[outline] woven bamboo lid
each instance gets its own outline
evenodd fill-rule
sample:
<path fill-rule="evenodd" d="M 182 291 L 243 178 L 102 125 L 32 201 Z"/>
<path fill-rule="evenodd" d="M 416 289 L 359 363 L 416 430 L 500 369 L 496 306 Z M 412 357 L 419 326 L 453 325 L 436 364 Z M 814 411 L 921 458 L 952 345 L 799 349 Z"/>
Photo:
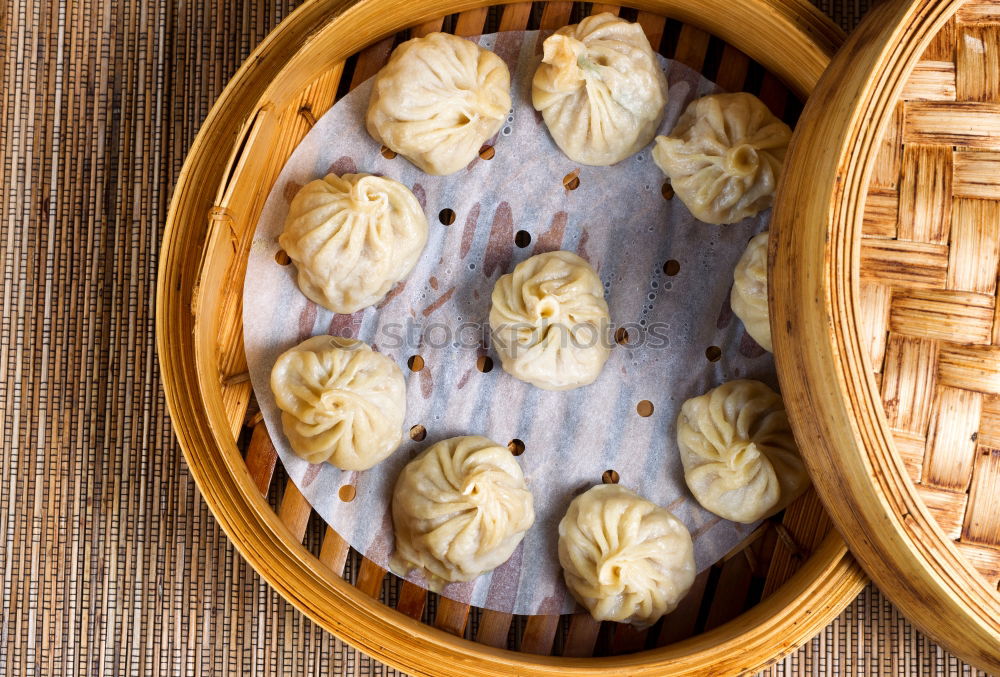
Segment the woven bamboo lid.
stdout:
<path fill-rule="evenodd" d="M 861 326 L 869 340 L 869 355 L 896 447 L 920 497 L 948 539 L 955 543 L 960 553 L 995 587 L 1000 580 L 1000 323 L 996 322 L 997 271 L 1000 245 L 1000 137 L 991 131 L 983 139 L 969 138 L 970 128 L 979 119 L 996 128 L 1000 99 L 1000 4 L 967 3 L 939 32 L 910 75 L 883 136 L 865 208 L 861 247 Z"/>
<path fill-rule="evenodd" d="M 787 178 L 774 221 L 776 256 L 773 260 L 772 312 L 782 384 L 819 491 L 842 533 L 871 576 L 916 624 L 961 656 L 991 671 L 1000 671 L 1000 361 L 1000 305 L 996 302 L 1000 253 L 1000 1 L 887 2 L 868 18 L 834 61 L 804 113 L 786 169 Z"/>

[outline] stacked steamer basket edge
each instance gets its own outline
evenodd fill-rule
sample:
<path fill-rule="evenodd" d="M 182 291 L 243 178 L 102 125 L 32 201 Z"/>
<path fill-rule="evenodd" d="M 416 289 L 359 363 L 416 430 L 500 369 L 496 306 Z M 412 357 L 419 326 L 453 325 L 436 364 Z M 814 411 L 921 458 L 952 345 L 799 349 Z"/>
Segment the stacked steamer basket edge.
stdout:
<path fill-rule="evenodd" d="M 951 0 L 944 2 L 887 3 L 873 12 L 844 47 L 806 107 L 786 167 L 786 182 L 772 222 L 772 325 L 783 392 L 819 493 L 854 552 L 877 583 L 910 620 L 962 658 L 990 672 L 1000 672 L 1000 306 L 996 301 L 1000 244 L 1000 2 Z M 820 155 L 806 150 L 820 139 L 827 151 Z"/>
<path fill-rule="evenodd" d="M 586 13 L 614 12 L 641 25 L 655 50 L 701 71 L 728 91 L 752 90 L 775 111 L 795 110 L 816 85 L 843 35 L 806 0 L 670 0 L 636 3 L 631 7 L 561 2 L 516 3 L 492 6 L 484 2 L 417 2 L 308 0 L 270 35 L 235 76 L 210 113 L 189 154 L 173 196 L 162 250 L 158 287 L 158 347 L 171 416 L 189 466 L 209 506 L 240 552 L 269 583 L 321 626 L 377 658 L 413 674 L 571 674 L 600 671 L 604 674 L 693 674 L 750 672 L 782 657 L 815 634 L 857 595 L 865 580 L 812 489 L 770 520 L 698 579 L 690 595 L 656 632 L 636 631 L 629 626 L 595 622 L 587 614 L 519 616 L 469 607 L 402 581 L 353 550 L 337 533 L 317 519 L 296 486 L 284 476 L 253 396 L 243 347 L 242 292 L 252 234 L 267 196 L 286 160 L 317 119 L 341 96 L 377 72 L 399 40 L 442 30 L 464 36 L 507 30 L 551 30 L 578 21 Z"/>

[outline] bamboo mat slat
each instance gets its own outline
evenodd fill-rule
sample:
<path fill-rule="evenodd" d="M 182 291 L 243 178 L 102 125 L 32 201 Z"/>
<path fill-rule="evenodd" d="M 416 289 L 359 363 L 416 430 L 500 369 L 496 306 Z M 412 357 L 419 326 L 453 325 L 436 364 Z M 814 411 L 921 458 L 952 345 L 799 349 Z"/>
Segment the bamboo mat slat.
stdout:
<path fill-rule="evenodd" d="M 157 254 L 170 191 L 194 135 L 225 83 L 254 46 L 297 4 L 294 0 L 239 2 L 9 0 L 0 6 L 0 121 L 2 228 L 0 237 L 0 426 L 4 438 L 0 455 L 0 675 L 393 675 L 397 673 L 346 646 L 311 623 L 275 593 L 240 558 L 213 519 L 190 478 L 170 428 L 159 381 L 154 342 L 153 310 Z M 966 675 L 977 673 L 917 633 L 876 590 L 870 586 L 838 619 L 802 649 L 765 671 L 771 675 L 825 674 Z M 869 0 L 817 0 L 820 7 L 848 29 L 857 22 Z M 324 526 L 314 519 L 304 524 L 306 545 L 318 552 Z M 345 577 L 357 579 L 357 559 L 342 551 L 324 556 L 346 560 Z M 506 627 L 485 625 L 482 633 L 501 636 Z M 285 486 L 281 464 L 273 470 Z"/>

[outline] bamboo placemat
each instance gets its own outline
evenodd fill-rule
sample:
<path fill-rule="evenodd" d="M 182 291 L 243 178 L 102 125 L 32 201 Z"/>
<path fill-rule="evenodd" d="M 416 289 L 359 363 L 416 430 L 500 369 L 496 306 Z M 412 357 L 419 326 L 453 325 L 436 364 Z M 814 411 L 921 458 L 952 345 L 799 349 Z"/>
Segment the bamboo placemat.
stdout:
<path fill-rule="evenodd" d="M 11 0 L 0 5 L 0 65 L 5 85 L 0 96 L 0 185 L 4 227 L 0 235 L 0 423 L 3 433 L 0 473 L 0 562 L 3 606 L 0 621 L 0 675 L 317 674 L 386 675 L 397 673 L 321 632 L 265 584 L 235 552 L 199 497 L 172 436 L 159 381 L 154 344 L 153 304 L 157 255 L 170 190 L 196 131 L 225 82 L 251 50 L 297 3 L 291 0 L 245 2 L 157 0 L 139 2 Z M 819 674 L 967 675 L 978 674 L 916 632 L 876 590 L 870 586 L 838 619 L 809 644 L 768 671 L 780 675 Z M 848 29 L 856 23 L 869 0 L 819 0 L 819 5 Z M 320 524 L 310 524 L 310 533 L 318 537 Z"/>

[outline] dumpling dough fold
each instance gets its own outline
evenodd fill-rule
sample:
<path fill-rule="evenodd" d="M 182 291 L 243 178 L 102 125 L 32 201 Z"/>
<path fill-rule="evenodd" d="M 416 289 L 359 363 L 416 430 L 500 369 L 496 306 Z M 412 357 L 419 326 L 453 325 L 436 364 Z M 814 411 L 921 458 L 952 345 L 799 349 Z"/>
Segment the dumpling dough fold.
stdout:
<path fill-rule="evenodd" d="M 792 433 L 782 398 L 762 382 L 751 380 L 733 380 L 683 403 L 677 422 L 677 439 L 686 483 L 694 496 L 704 508 L 723 518 L 742 523 L 752 523 L 782 509 L 807 488 L 809 479 Z"/>
<path fill-rule="evenodd" d="M 408 188 L 395 180 L 366 174 L 345 174 L 341 177 L 331 174 L 322 179 L 312 181 L 299 190 L 292 201 L 279 243 L 296 265 L 300 290 L 312 301 L 337 313 L 349 314 L 376 303 L 398 282 L 407 276 L 417 262 L 427 240 L 428 225 L 420 204 Z"/>
<path fill-rule="evenodd" d="M 283 430 L 294 452 L 310 463 L 328 462 L 344 470 L 364 470 L 370 468 L 391 454 L 400 444 L 406 403 L 404 378 L 398 366 L 387 357 L 372 350 L 367 344 L 353 339 L 322 335 L 308 339 L 279 356 L 271 372 L 270 385 L 277 405 L 282 412 L 281 418 Z"/>
<path fill-rule="evenodd" d="M 573 500 L 559 526 L 558 550 L 566 584 L 572 594 L 596 619 L 630 623 L 641 628 L 650 626 L 665 614 L 673 610 L 691 587 L 695 574 L 692 539 L 686 527 L 669 511 L 641 497 L 624 486 L 609 484 L 593 487 Z"/>
<path fill-rule="evenodd" d="M 692 101 L 668 136 L 657 136 L 653 155 L 654 161 L 668 177 L 676 194 L 698 220 L 713 224 L 730 224 L 755 215 L 771 206 L 791 134 L 791 128 L 772 114 L 765 104 L 753 95 L 741 92 L 709 95 Z"/>
<path fill-rule="evenodd" d="M 748 334 L 762 347 L 769 352 L 773 352 L 771 333 L 769 321 L 767 255 L 768 249 L 768 232 L 764 231 L 751 239 L 734 270 L 734 283 L 731 293 L 731 308 L 743 323 Z"/>
<path fill-rule="evenodd" d="M 464 436 L 444 440 L 431 446 L 407 464 L 398 478 L 393 492 L 392 511 L 396 549 L 392 559 L 392 569 L 402 575 L 413 569 L 422 569 L 434 590 L 444 583 L 471 580 L 497 567 L 509 558 L 534 521 L 533 497 L 527 487 L 521 468 L 509 449 L 481 436 Z"/>
<path fill-rule="evenodd" d="M 547 390 L 566 390 L 589 384 L 598 377 L 609 355 L 609 314 L 601 280 L 585 260 L 570 251 L 557 251 L 536 255 L 518 264 L 511 273 L 500 277 L 494 287 L 489 320 L 495 345 L 504 369 L 516 378 Z"/>
<path fill-rule="evenodd" d="M 506 64 L 495 54 L 464 38 L 439 32 L 404 42 L 394 50 L 388 62 L 375 77 L 366 118 L 367 131 L 377 141 L 403 156 L 429 175 L 447 175 L 464 168 L 475 158 L 483 144 L 499 130 L 511 110 L 510 75 Z"/>
<path fill-rule="evenodd" d="M 532 101 L 534 108 L 540 112 L 555 142 L 570 159 L 588 165 L 611 165 L 628 157 L 650 143 L 664 115 L 667 98 L 667 80 L 640 25 L 624 21 L 608 12 L 584 18 L 579 24 L 562 27 L 544 41 L 542 62 L 535 73 L 532 84 Z"/>

